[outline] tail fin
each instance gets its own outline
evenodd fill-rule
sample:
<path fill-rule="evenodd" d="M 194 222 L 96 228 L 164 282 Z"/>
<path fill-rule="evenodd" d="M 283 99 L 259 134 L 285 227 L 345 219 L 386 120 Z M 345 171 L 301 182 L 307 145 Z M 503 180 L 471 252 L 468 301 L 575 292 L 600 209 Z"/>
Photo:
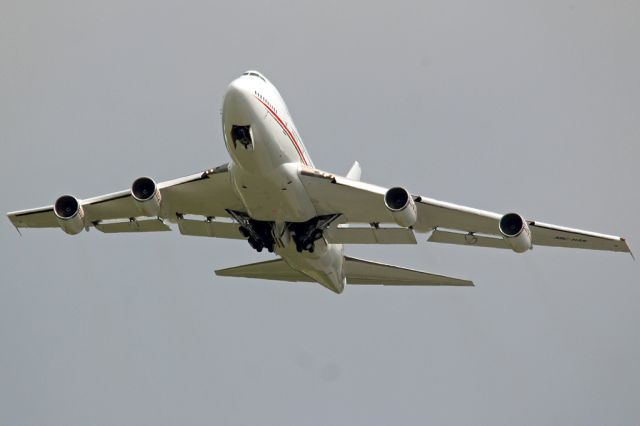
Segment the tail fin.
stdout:
<path fill-rule="evenodd" d="M 356 160 L 347 174 L 346 177 L 351 180 L 360 181 L 361 177 L 361 167 L 357 160 Z"/>

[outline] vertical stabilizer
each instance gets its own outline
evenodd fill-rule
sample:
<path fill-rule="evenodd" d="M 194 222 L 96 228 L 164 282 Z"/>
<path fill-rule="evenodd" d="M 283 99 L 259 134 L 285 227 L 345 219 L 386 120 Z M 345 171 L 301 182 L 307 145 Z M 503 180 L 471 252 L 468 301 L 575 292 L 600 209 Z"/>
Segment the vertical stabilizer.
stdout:
<path fill-rule="evenodd" d="M 347 174 L 346 177 L 351 180 L 360 181 L 361 177 L 361 167 L 358 161 L 355 161 L 351 168 Z"/>

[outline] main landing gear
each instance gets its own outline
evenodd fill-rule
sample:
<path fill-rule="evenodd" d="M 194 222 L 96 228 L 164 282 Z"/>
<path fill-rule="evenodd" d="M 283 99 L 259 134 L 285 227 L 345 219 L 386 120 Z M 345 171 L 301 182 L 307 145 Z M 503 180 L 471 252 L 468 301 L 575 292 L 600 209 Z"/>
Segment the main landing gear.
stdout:
<path fill-rule="evenodd" d="M 299 253 L 306 251 L 313 253 L 315 248 L 315 242 L 323 237 L 323 232 L 339 215 L 328 215 L 316 217 L 306 222 L 300 223 L 289 223 L 288 227 L 291 232 L 292 238 L 296 245 L 296 249 Z"/>
<path fill-rule="evenodd" d="M 275 241 L 272 230 L 273 228 L 273 222 L 259 221 L 250 218 L 250 217 L 243 213 L 227 210 L 230 214 L 240 225 L 239 230 L 245 238 L 247 238 L 251 247 L 260 253 L 265 248 L 270 252 L 274 252 Z"/>
<path fill-rule="evenodd" d="M 251 247 L 259 252 L 266 248 L 269 252 L 273 252 L 276 244 L 276 238 L 281 246 L 283 244 L 281 240 L 283 235 L 275 236 L 275 226 L 274 222 L 260 221 L 254 220 L 244 213 L 228 210 L 229 214 L 240 224 L 239 230 L 248 241 Z M 286 229 L 288 230 L 298 252 L 306 251 L 313 253 L 315 249 L 315 242 L 323 238 L 323 232 L 339 215 L 332 215 L 318 216 L 306 222 L 298 223 L 291 222 L 286 225 Z"/>
<path fill-rule="evenodd" d="M 270 253 L 274 251 L 275 242 L 271 233 L 271 223 L 255 221 L 251 220 L 251 227 L 240 226 L 239 230 L 244 237 L 248 238 L 248 242 L 252 248 L 261 253 L 265 247 Z"/>

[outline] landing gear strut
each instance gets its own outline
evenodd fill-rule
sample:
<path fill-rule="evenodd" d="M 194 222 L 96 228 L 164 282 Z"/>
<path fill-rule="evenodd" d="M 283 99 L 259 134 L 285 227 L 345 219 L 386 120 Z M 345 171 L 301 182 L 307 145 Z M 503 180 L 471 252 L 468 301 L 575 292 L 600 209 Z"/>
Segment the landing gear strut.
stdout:
<path fill-rule="evenodd" d="M 252 248 L 259 252 L 266 248 L 270 252 L 274 251 L 275 243 L 274 230 L 275 224 L 272 222 L 254 220 L 244 213 L 231 210 L 226 211 L 240 224 L 239 231 L 245 237 Z M 323 231 L 335 220 L 340 216 L 339 214 L 314 217 L 307 222 L 297 223 L 292 222 L 287 224 L 289 231 L 299 253 L 306 251 L 313 253 L 315 249 L 315 242 L 323 238 Z"/>
<path fill-rule="evenodd" d="M 270 222 L 254 220 L 243 213 L 228 210 L 229 214 L 240 224 L 239 230 L 244 237 L 248 239 L 248 242 L 252 248 L 261 253 L 265 247 L 270 252 L 274 251 L 275 242 L 272 233 L 273 222 Z"/>

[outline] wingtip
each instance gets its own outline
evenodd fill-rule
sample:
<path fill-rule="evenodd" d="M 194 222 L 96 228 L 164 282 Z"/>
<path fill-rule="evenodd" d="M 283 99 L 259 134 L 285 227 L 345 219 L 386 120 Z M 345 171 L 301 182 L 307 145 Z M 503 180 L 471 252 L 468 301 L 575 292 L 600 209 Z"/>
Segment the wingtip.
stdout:
<path fill-rule="evenodd" d="M 620 237 L 620 241 L 623 242 L 628 252 L 631 256 L 634 261 L 636 260 L 636 259 L 625 237 Z"/>
<path fill-rule="evenodd" d="M 21 237 L 22 235 L 22 234 L 16 222 L 14 222 L 13 217 L 14 219 L 13 212 L 9 212 L 5 214 L 9 220 L 16 230 Z"/>

